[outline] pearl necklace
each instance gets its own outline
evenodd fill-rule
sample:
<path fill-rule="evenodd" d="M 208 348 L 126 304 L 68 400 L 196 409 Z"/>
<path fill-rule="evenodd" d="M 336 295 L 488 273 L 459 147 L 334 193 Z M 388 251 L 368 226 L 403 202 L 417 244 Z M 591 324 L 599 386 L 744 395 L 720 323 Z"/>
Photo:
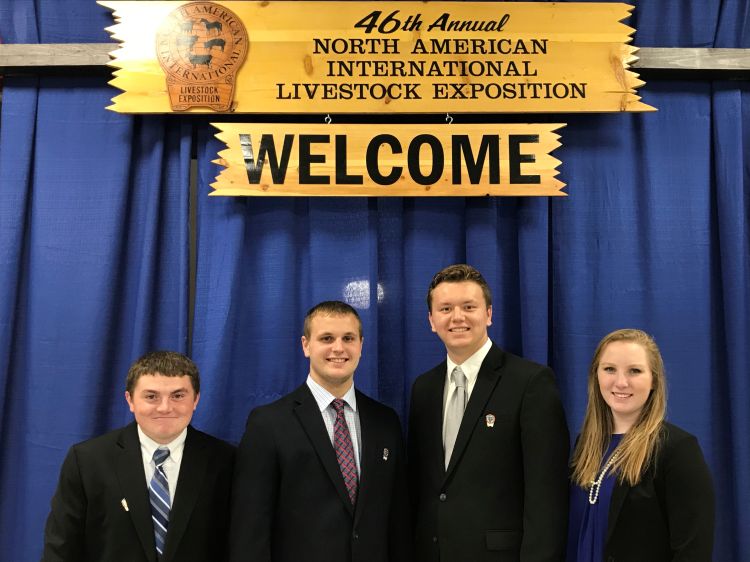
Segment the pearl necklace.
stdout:
<path fill-rule="evenodd" d="M 591 505 L 593 505 L 597 503 L 602 483 L 607 473 L 614 463 L 619 455 L 619 451 L 615 451 L 611 456 L 599 474 L 597 479 L 591 482 L 591 487 L 589 491 L 589 495 L 588 500 Z"/>

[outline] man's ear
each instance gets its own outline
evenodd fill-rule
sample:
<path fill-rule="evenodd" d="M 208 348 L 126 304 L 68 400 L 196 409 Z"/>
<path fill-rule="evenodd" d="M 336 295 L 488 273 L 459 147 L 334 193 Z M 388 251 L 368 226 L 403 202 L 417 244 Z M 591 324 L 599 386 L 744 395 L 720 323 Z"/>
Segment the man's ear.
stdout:
<path fill-rule="evenodd" d="M 134 412 L 134 407 L 132 399 L 130 393 L 127 391 L 125 391 L 125 398 L 131 412 Z"/>

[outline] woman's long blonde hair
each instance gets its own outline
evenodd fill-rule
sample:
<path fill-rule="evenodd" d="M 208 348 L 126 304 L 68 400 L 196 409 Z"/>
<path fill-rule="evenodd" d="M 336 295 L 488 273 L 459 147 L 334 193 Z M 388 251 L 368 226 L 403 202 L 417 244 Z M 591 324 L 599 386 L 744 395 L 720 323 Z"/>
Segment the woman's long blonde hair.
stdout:
<path fill-rule="evenodd" d="M 605 336 L 597 346 L 589 369 L 588 380 L 588 401 L 581 433 L 570 464 L 573 470 L 572 479 L 579 487 L 588 488 L 597 477 L 602 463 L 602 457 L 609 444 L 614 427 L 612 414 L 600 391 L 597 373 L 602 354 L 609 344 L 616 341 L 634 342 L 642 346 L 646 352 L 653 378 L 653 388 L 635 424 L 629 429 L 616 449 L 618 455 L 612 466 L 612 472 L 618 474 L 619 481 L 632 486 L 638 483 L 645 470 L 653 460 L 655 452 L 660 444 L 661 431 L 666 409 L 666 385 L 663 361 L 658 347 L 652 337 L 638 329 L 619 329 Z"/>

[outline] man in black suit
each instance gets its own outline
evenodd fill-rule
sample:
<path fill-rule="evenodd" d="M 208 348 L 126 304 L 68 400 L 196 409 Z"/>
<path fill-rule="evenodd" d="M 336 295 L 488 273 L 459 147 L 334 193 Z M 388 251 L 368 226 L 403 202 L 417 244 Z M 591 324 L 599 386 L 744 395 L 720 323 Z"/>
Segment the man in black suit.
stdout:
<path fill-rule="evenodd" d="M 567 466 L 570 436 L 551 370 L 499 349 L 488 337 L 487 329 L 492 319 L 491 291 L 479 271 L 467 265 L 452 265 L 437 273 L 430 284 L 427 297 L 430 325 L 446 346 L 447 359 L 415 380 L 412 391 L 409 427 L 410 492 L 415 506 L 415 557 L 418 562 L 527 562 L 560 561 L 564 555 L 568 501 Z"/>
<path fill-rule="evenodd" d="M 220 561 L 225 559 L 234 448 L 226 443 L 192 428 L 189 424 L 200 397 L 200 381 L 197 367 L 190 359 L 176 352 L 156 351 L 145 355 L 133 364 L 127 375 L 125 397 L 136 421 L 123 428 L 73 446 L 65 459 L 46 525 L 43 562 L 172 562 L 191 562 Z"/>
<path fill-rule="evenodd" d="M 409 559 L 410 535 L 403 448 L 400 424 L 395 412 L 354 389 L 353 376 L 361 355 L 363 342 L 361 322 L 356 310 L 340 301 L 326 301 L 312 308 L 306 315 L 301 341 L 304 354 L 309 358 L 310 368 L 306 382 L 279 401 L 252 410 L 239 448 L 234 483 L 230 546 L 230 559 L 235 562 L 405 562 Z"/>

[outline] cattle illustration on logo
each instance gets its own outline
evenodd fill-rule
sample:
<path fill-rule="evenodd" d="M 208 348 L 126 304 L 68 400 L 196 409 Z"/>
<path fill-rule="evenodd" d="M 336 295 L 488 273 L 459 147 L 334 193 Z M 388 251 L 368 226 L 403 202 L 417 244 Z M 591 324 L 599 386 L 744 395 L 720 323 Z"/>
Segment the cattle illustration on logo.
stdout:
<path fill-rule="evenodd" d="M 174 9 L 161 24 L 156 39 L 156 50 L 159 63 L 165 73 L 171 108 L 175 111 L 184 111 L 192 107 L 208 107 L 216 111 L 225 112 L 233 110 L 233 96 L 237 72 L 244 61 L 249 47 L 247 32 L 242 22 L 231 10 L 212 2 L 192 2 Z"/>

